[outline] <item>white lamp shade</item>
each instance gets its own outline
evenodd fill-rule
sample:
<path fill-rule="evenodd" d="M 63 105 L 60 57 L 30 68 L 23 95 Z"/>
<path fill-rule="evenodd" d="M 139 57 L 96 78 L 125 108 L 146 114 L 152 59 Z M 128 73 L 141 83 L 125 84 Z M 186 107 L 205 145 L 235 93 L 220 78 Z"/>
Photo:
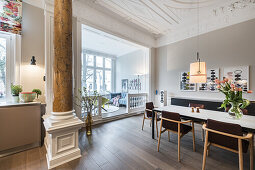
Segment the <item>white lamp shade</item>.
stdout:
<path fill-rule="evenodd" d="M 192 83 L 206 83 L 207 81 L 206 65 L 206 63 L 204 62 L 194 62 L 196 63 L 191 63 L 190 66 L 190 78 L 189 82 Z"/>

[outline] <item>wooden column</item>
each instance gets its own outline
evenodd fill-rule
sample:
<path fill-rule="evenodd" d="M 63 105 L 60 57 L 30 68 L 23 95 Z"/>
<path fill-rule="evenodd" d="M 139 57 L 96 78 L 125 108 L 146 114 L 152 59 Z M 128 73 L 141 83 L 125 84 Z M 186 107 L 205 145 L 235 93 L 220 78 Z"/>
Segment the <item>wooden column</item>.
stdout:
<path fill-rule="evenodd" d="M 72 75 L 72 0 L 55 0 L 54 3 L 54 82 L 53 87 L 54 95 L 53 108 L 53 112 L 64 112 L 73 110 L 73 98 Z"/>

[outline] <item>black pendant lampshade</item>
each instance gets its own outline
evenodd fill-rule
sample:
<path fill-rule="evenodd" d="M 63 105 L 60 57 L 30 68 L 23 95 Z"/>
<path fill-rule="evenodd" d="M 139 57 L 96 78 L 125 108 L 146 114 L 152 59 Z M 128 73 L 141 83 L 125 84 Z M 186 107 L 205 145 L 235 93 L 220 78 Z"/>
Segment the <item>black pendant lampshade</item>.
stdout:
<path fill-rule="evenodd" d="M 33 55 L 31 61 L 30 65 L 36 65 L 35 55 L 34 57 Z"/>

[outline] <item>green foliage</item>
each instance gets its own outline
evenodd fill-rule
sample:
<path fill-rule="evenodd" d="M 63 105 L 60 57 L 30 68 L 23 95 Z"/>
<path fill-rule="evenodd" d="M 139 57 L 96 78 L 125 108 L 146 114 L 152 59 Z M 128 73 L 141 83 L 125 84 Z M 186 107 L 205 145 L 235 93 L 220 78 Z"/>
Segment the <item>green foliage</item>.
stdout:
<path fill-rule="evenodd" d="M 14 96 L 18 96 L 21 91 L 22 93 L 22 86 L 20 85 L 15 85 L 11 84 L 11 94 Z"/>
<path fill-rule="evenodd" d="M 250 101 L 246 99 L 244 99 L 242 95 L 243 93 L 241 88 L 234 87 L 234 84 L 230 84 L 232 83 L 227 81 L 224 82 L 223 80 L 223 83 L 220 83 L 218 84 L 219 86 L 218 90 L 224 94 L 226 98 L 221 105 L 221 108 L 224 108 L 226 111 L 226 107 L 231 103 L 235 105 L 242 104 L 240 108 L 243 109 L 247 107 L 250 103 Z"/>
<path fill-rule="evenodd" d="M 93 91 L 93 92 L 88 91 L 86 87 L 83 87 L 83 91 L 82 92 L 79 88 L 79 96 L 76 96 L 77 101 L 76 105 L 80 107 L 81 108 L 83 112 L 88 112 L 86 113 L 91 114 L 94 109 L 95 111 L 95 107 L 96 108 L 98 104 L 97 100 L 98 100 L 99 95 L 97 91 Z"/>
<path fill-rule="evenodd" d="M 42 94 L 41 90 L 39 89 L 34 89 L 31 91 L 37 93 L 37 99 L 38 97 L 38 96 Z"/>

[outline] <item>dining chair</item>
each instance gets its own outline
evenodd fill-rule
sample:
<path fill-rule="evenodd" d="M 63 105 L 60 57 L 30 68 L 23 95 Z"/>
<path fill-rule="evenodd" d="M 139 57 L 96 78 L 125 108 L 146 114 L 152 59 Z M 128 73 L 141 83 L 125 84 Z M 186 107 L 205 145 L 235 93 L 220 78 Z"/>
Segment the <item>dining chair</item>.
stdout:
<path fill-rule="evenodd" d="M 180 114 L 178 113 L 172 112 L 162 111 L 162 115 L 161 120 L 160 129 L 157 149 L 159 153 L 159 148 L 160 144 L 161 134 L 165 132 L 166 131 L 168 131 L 168 138 L 170 141 L 170 132 L 172 132 L 178 134 L 178 160 L 180 163 L 180 141 L 183 136 L 189 132 L 192 131 L 193 137 L 193 151 L 195 151 L 195 138 L 194 127 L 194 123 L 192 120 L 182 121 L 181 122 Z M 186 125 L 186 123 L 190 123 L 191 121 L 192 126 Z M 163 126 L 164 130 L 162 132 L 162 128 Z"/>
<path fill-rule="evenodd" d="M 205 105 L 204 104 L 190 103 L 189 102 L 189 107 L 195 107 L 193 108 L 199 107 L 199 109 L 205 109 Z M 202 134 L 201 132 L 202 137 L 201 135 L 202 141 L 204 141 L 204 130 L 202 128 L 201 126 L 201 128 Z M 203 125 L 205 122 L 194 122 L 197 124 Z"/>
<path fill-rule="evenodd" d="M 222 122 L 209 119 L 208 118 L 207 124 L 203 124 L 203 128 L 206 132 L 204 147 L 203 161 L 202 170 L 206 169 L 205 168 L 206 160 L 206 156 L 208 155 L 210 146 L 214 146 L 230 151 L 234 152 L 239 154 L 239 170 L 243 170 L 243 153 L 247 153 L 248 147 L 250 150 L 250 170 L 253 170 L 253 135 L 252 133 L 244 134 L 240 125 L 236 124 Z"/>
<path fill-rule="evenodd" d="M 153 102 L 147 102 L 146 104 L 146 108 L 144 114 L 142 125 L 142 131 L 144 127 L 144 121 L 147 120 L 145 119 L 150 120 L 150 127 L 152 123 L 155 123 L 153 122 L 152 121 L 152 114 L 153 116 L 152 112 L 154 108 L 154 106 Z M 156 111 L 155 113 L 156 128 L 157 134 L 157 138 L 158 136 L 158 126 L 157 122 L 161 120 L 158 115 Z"/>

